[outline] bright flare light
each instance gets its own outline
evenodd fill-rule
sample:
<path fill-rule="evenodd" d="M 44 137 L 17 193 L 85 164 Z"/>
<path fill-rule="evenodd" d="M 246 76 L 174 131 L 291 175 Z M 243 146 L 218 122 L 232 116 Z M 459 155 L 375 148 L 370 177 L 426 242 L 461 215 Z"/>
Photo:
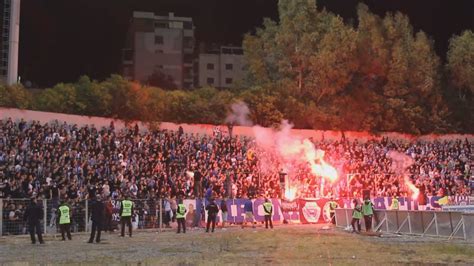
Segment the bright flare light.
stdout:
<path fill-rule="evenodd" d="M 419 189 L 406 178 L 405 179 L 405 183 L 407 187 L 411 190 L 412 194 L 412 196 L 411 196 L 413 200 L 416 200 L 418 197 L 420 192 Z"/>
<path fill-rule="evenodd" d="M 289 187 L 285 189 L 285 195 L 284 195 L 287 200 L 292 201 L 296 198 L 296 196 L 297 188 L 295 187 Z"/>
<path fill-rule="evenodd" d="M 328 179 L 332 182 L 336 181 L 338 177 L 338 175 L 336 169 L 327 163 L 323 160 L 322 161 L 321 159 L 320 164 L 313 163 L 311 166 L 312 173 L 316 175 L 321 176 Z"/>
<path fill-rule="evenodd" d="M 313 145 L 309 141 L 305 140 L 303 144 L 304 144 L 305 148 L 304 150 L 305 156 L 308 161 L 310 165 L 311 170 L 314 175 L 329 179 L 331 183 L 332 182 L 336 181 L 338 177 L 337 170 L 331 165 L 324 161 L 324 157 L 325 153 L 323 150 L 314 150 Z"/>

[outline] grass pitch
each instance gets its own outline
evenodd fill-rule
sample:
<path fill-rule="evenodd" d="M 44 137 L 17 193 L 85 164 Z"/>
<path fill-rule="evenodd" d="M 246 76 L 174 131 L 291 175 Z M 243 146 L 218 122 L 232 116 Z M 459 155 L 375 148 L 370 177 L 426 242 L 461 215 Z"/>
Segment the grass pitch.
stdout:
<path fill-rule="evenodd" d="M 103 244 L 87 244 L 88 236 L 84 234 L 73 235 L 73 240 L 64 242 L 48 237 L 46 245 L 32 245 L 27 237 L 6 237 L 0 239 L 0 265 L 54 265 L 58 264 L 67 265 L 159 265 L 266 265 L 270 264 L 297 265 L 377 265 L 410 264 L 455 264 L 474 265 L 474 244 L 461 241 L 451 242 L 440 239 L 399 236 L 390 236 L 374 237 L 352 234 L 336 229 L 322 230 L 320 225 L 283 225 L 271 230 L 234 227 L 224 231 L 217 229 L 215 233 L 206 233 L 202 230 L 188 230 L 187 234 L 177 234 L 173 231 L 159 232 L 137 232 L 133 238 L 121 238 L 116 234 L 103 234 Z"/>

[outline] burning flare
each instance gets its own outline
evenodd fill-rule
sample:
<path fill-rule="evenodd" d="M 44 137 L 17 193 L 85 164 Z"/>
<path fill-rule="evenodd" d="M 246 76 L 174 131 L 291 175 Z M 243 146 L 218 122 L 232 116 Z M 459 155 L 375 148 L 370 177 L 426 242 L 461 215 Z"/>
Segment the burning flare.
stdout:
<path fill-rule="evenodd" d="M 412 193 L 412 196 L 411 196 L 413 200 L 419 199 L 418 198 L 420 192 L 418 188 L 405 177 L 405 184 L 409 189 Z"/>
<path fill-rule="evenodd" d="M 297 188 L 295 187 L 287 187 L 289 188 L 285 188 L 285 193 L 284 193 L 285 195 L 284 196 L 287 200 L 292 201 L 296 198 L 296 196 Z"/>
<path fill-rule="evenodd" d="M 331 182 L 335 182 L 337 180 L 338 176 L 337 170 L 331 165 L 324 161 L 324 157 L 325 153 L 323 150 L 314 150 L 314 147 L 312 143 L 306 140 L 304 142 L 305 147 L 304 152 L 309 164 L 310 164 L 311 170 L 314 175 L 329 179 Z"/>

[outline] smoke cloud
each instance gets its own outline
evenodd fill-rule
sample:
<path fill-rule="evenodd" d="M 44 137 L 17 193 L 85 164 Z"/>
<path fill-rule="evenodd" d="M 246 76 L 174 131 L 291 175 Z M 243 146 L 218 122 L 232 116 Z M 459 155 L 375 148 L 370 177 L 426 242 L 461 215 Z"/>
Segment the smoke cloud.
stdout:
<path fill-rule="evenodd" d="M 389 151 L 386 156 L 392 160 L 392 171 L 398 175 L 403 176 L 407 175 L 407 169 L 414 164 L 414 160 L 409 156 L 403 153 L 395 151 Z"/>
<path fill-rule="evenodd" d="M 419 193 L 419 189 L 412 183 L 408 175 L 408 168 L 414 164 L 414 159 L 409 156 L 400 152 L 394 151 L 390 151 L 385 155 L 392 160 L 392 171 L 397 175 L 403 177 L 403 181 L 407 188 L 411 191 L 412 197 L 414 199 L 418 198 Z"/>
<path fill-rule="evenodd" d="M 247 126 L 252 126 L 253 124 L 251 120 L 249 118 L 250 111 L 247 105 L 243 102 L 238 102 L 231 105 L 231 110 L 230 114 L 226 117 L 225 122 L 228 123 L 236 125 Z"/>
<path fill-rule="evenodd" d="M 309 139 L 305 139 L 291 132 L 293 126 L 288 120 L 283 120 L 278 130 L 269 128 L 265 128 L 258 125 L 252 127 L 255 139 L 252 151 L 257 157 L 259 170 L 262 174 L 277 176 L 282 171 L 287 174 L 287 181 L 292 185 L 286 189 L 298 190 L 300 183 L 297 179 L 301 174 L 302 169 L 307 169 L 306 173 L 328 178 L 333 182 L 337 177 L 337 171 L 331 166 L 324 162 L 324 151 L 316 149 L 314 145 Z M 242 125 L 253 125 L 248 117 L 249 109 L 247 105 L 241 101 L 232 105 L 230 115 L 227 117 L 226 122 Z"/>

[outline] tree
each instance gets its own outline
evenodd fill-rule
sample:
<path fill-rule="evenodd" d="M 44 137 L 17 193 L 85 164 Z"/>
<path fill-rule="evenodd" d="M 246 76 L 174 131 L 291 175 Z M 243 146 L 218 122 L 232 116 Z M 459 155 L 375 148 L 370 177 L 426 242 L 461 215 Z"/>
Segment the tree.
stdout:
<path fill-rule="evenodd" d="M 247 97 L 247 101 L 254 107 L 251 107 L 253 118 L 265 123 L 263 115 L 270 115 L 270 125 L 277 118 L 287 117 L 298 126 L 314 128 L 322 125 L 327 126 L 329 109 L 333 109 L 332 102 L 347 89 L 357 68 L 356 46 L 357 32 L 351 27 L 344 24 L 341 18 L 325 10 L 319 11 L 314 0 L 280 0 L 278 4 L 279 12 L 279 23 L 265 18 L 262 28 L 257 29 L 255 34 L 247 34 L 243 40 L 244 54 L 248 64 L 248 80 L 251 86 L 255 86 L 260 98 Z M 308 116 L 302 117 L 302 109 L 308 110 Z M 331 116 L 334 120 L 339 118 Z M 262 105 L 257 104 L 260 100 Z"/>
<path fill-rule="evenodd" d="M 365 121 L 370 121 L 373 130 L 410 132 L 408 133 L 424 133 L 436 131 L 442 132 L 448 129 L 450 125 L 446 122 L 448 113 L 446 107 L 442 101 L 442 95 L 440 87 L 440 60 L 434 51 L 433 42 L 421 31 L 415 34 L 407 17 L 400 13 L 386 15 L 383 19 L 371 13 L 365 5 L 361 4 L 358 8 L 358 16 L 359 20 L 357 46 L 359 67 L 350 87 L 372 99 L 368 104 L 374 106 L 369 111 L 372 117 Z M 367 92 L 364 88 L 369 88 L 372 92 Z M 348 102 L 345 106 L 351 106 Z"/>
<path fill-rule="evenodd" d="M 118 75 L 113 75 L 109 78 L 100 84 L 110 95 L 111 99 L 108 109 L 111 115 L 114 117 L 126 120 L 139 120 L 148 121 L 153 118 L 153 114 L 148 112 L 146 108 L 150 100 L 150 89 L 147 89 L 136 83 L 130 82 Z"/>
<path fill-rule="evenodd" d="M 82 108 L 79 113 L 90 116 L 110 116 L 111 114 L 109 107 L 111 103 L 112 98 L 108 91 L 101 84 L 96 81 L 91 81 L 89 77 L 83 75 L 74 85 L 76 91 L 77 101 Z"/>
<path fill-rule="evenodd" d="M 449 42 L 449 47 L 447 55 L 447 65 L 446 65 L 451 83 L 453 87 L 459 90 L 460 97 L 465 97 L 469 94 L 474 94 L 474 33 L 469 30 L 465 30 L 461 35 L 452 37 Z"/>
<path fill-rule="evenodd" d="M 256 124 L 267 127 L 274 127 L 280 125 L 280 124 L 284 117 L 283 113 L 281 113 L 278 107 L 278 101 L 279 99 L 276 93 L 267 93 L 265 89 L 261 87 L 255 87 L 243 93 L 241 96 L 248 105 L 250 110 L 250 119 Z"/>
<path fill-rule="evenodd" d="M 446 97 L 453 113 L 452 120 L 457 122 L 462 130 L 469 133 L 474 132 L 474 48 L 474 33 L 468 29 L 458 36 L 454 36 L 450 39 L 446 66 L 448 82 L 446 83 L 447 88 L 445 91 Z"/>
<path fill-rule="evenodd" d="M 76 92 L 75 87 L 71 84 L 60 83 L 51 88 L 45 90 L 40 94 L 35 102 L 36 108 L 43 111 L 48 111 L 53 112 L 75 114 L 81 114 L 81 110 L 85 108 L 83 104 L 77 101 Z"/>
<path fill-rule="evenodd" d="M 11 86 L 0 86 L 0 106 L 24 109 L 30 108 L 32 104 L 32 97 L 31 93 L 20 84 L 16 84 Z"/>

